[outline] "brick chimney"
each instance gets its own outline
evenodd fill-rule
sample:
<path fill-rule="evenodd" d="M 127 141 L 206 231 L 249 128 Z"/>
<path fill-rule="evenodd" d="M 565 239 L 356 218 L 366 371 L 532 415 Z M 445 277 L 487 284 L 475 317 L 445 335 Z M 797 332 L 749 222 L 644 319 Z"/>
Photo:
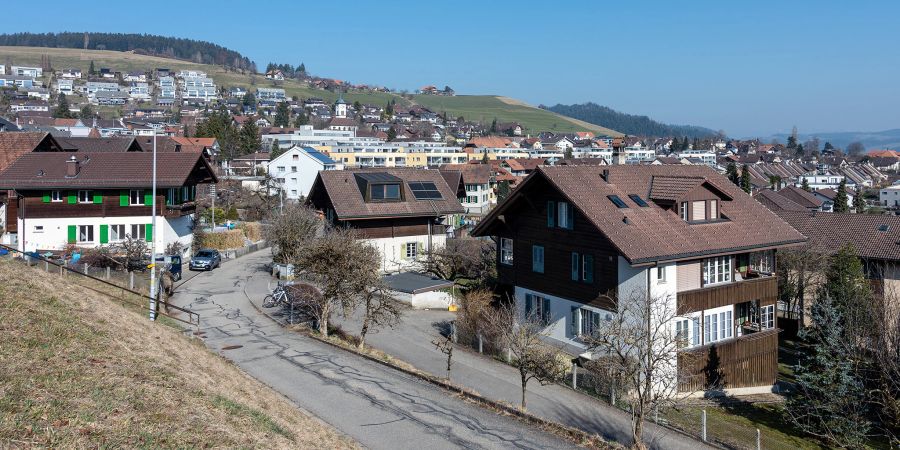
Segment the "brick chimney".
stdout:
<path fill-rule="evenodd" d="M 77 176 L 80 170 L 80 164 L 76 157 L 73 154 L 66 162 L 66 178 L 73 178 Z"/>

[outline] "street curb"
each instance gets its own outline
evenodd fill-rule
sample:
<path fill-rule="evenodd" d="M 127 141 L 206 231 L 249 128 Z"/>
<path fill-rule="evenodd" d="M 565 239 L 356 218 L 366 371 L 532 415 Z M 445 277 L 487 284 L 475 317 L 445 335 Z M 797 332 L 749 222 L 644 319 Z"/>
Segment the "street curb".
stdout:
<path fill-rule="evenodd" d="M 498 410 L 526 423 L 539 426 L 540 428 L 580 446 L 598 449 L 613 449 L 626 448 L 617 443 L 610 442 L 595 434 L 590 434 L 581 430 L 544 419 L 538 417 L 501 402 L 494 401 L 462 387 L 455 385 L 426 372 L 409 370 L 386 361 L 358 351 L 349 346 L 343 346 L 325 339 L 313 333 L 299 330 L 291 330 L 341 350 L 343 350 L 371 361 L 425 381 L 443 389 L 459 395 L 485 408 Z M 250 304 L 260 313 L 272 320 L 280 326 L 287 329 L 282 323 L 254 303 L 247 293 L 245 284 L 242 291 Z"/>

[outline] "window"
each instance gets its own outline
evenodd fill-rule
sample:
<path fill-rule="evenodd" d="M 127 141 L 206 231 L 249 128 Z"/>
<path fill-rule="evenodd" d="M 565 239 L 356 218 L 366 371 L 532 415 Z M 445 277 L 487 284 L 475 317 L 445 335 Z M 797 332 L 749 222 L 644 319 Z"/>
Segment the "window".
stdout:
<path fill-rule="evenodd" d="M 51 191 L 51 202 L 62 202 L 63 200 L 61 191 Z"/>
<path fill-rule="evenodd" d="M 408 182 L 410 189 L 416 199 L 424 200 L 433 199 L 443 199 L 434 182 Z"/>
<path fill-rule="evenodd" d="M 91 191 L 87 190 L 79 190 L 78 193 L 78 203 L 92 203 L 93 201 L 91 193 Z"/>
<path fill-rule="evenodd" d="M 525 313 L 526 317 L 534 317 L 539 318 L 542 323 L 547 324 L 549 323 L 551 319 L 549 299 L 533 294 L 526 294 Z"/>
<path fill-rule="evenodd" d="M 732 310 L 716 312 L 704 316 L 704 344 L 715 342 L 733 337 Z"/>
<path fill-rule="evenodd" d="M 705 285 L 729 282 L 732 280 L 731 257 L 729 256 L 724 256 L 720 257 L 710 258 L 704 260 L 703 265 L 703 284 Z"/>
<path fill-rule="evenodd" d="M 474 196 L 466 196 L 465 201 L 465 203 L 469 204 L 473 204 L 478 203 L 478 196 L 476 195 L 472 195 Z"/>
<path fill-rule="evenodd" d="M 548 201 L 547 206 L 547 225 L 550 229 L 555 227 L 572 230 L 574 226 L 574 209 L 570 203 L 566 202 L 562 202 Z"/>
<path fill-rule="evenodd" d="M 129 190 L 129 205 L 133 206 L 138 205 L 144 205 L 144 198 L 142 190 Z"/>
<path fill-rule="evenodd" d="M 532 245 L 532 268 L 533 272 L 540 273 L 544 273 L 544 246 Z"/>
<path fill-rule="evenodd" d="M 131 228 L 129 237 L 133 239 L 139 239 L 143 240 L 146 239 L 146 229 L 145 225 L 141 224 L 132 224 L 130 228 Z"/>
<path fill-rule="evenodd" d="M 774 252 L 770 250 L 768 251 L 756 252 L 750 253 L 750 269 L 753 271 L 766 274 L 770 274 L 774 273 Z"/>
<path fill-rule="evenodd" d="M 681 202 L 680 210 L 681 216 L 681 218 L 685 221 L 689 221 L 689 217 L 688 206 L 687 208 L 688 203 L 686 202 Z"/>
<path fill-rule="evenodd" d="M 35 233 L 43 233 L 43 226 L 34 226 L 33 231 Z"/>
<path fill-rule="evenodd" d="M 593 255 L 586 255 L 573 252 L 571 255 L 571 277 L 573 281 L 579 281 L 589 283 L 593 281 Z"/>
<path fill-rule="evenodd" d="M 718 205 L 718 201 L 716 200 L 710 200 L 709 203 L 709 216 L 711 220 L 718 219 L 719 217 Z"/>
<path fill-rule="evenodd" d="M 591 336 L 598 330 L 600 322 L 600 313 L 590 310 L 581 307 L 578 311 L 580 318 L 579 324 L 580 326 L 577 335 L 587 336 Z"/>
<path fill-rule="evenodd" d="M 608 199 L 614 203 L 617 208 L 628 208 L 627 204 L 625 204 L 623 200 L 616 195 L 607 195 Z"/>
<path fill-rule="evenodd" d="M 678 340 L 678 347 L 681 348 L 700 345 L 700 317 L 691 318 L 676 319 L 676 336 Z"/>
<path fill-rule="evenodd" d="M 656 268 L 656 278 L 658 283 L 665 283 L 666 281 L 666 272 L 665 267 L 661 267 L 659 266 L 657 267 Z"/>
<path fill-rule="evenodd" d="M 297 154 L 293 155 L 292 156 L 292 160 L 297 161 L 299 161 L 299 155 L 295 155 Z"/>
<path fill-rule="evenodd" d="M 706 201 L 692 201 L 691 220 L 694 221 L 701 221 L 706 220 Z"/>
<path fill-rule="evenodd" d="M 640 207 L 649 207 L 649 206 L 639 195 L 635 194 L 629 194 L 629 198 L 636 204 Z"/>
<path fill-rule="evenodd" d="M 285 166 L 279 166 L 276 168 L 278 172 L 284 172 L 285 170 Z"/>
<path fill-rule="evenodd" d="M 297 194 L 297 190 L 291 190 L 291 194 L 292 196 L 296 196 Z"/>
<path fill-rule="evenodd" d="M 124 240 L 126 238 L 126 234 L 125 225 L 121 224 L 116 225 L 109 225 L 109 242 L 116 242 Z"/>
<path fill-rule="evenodd" d="M 401 198 L 399 184 L 373 184 L 371 187 L 371 200 L 376 201 L 399 201 Z"/>
<path fill-rule="evenodd" d="M 513 240 L 506 238 L 501 238 L 500 253 L 500 263 L 506 265 L 513 265 Z"/>
<path fill-rule="evenodd" d="M 86 243 L 93 242 L 94 238 L 93 227 L 92 225 L 78 225 L 78 242 L 82 243 Z"/>
<path fill-rule="evenodd" d="M 406 259 L 414 259 L 417 257 L 418 243 L 414 242 L 410 242 L 405 244 L 405 255 Z"/>
<path fill-rule="evenodd" d="M 291 166 L 291 172 L 293 173 L 297 172 L 297 167 L 295 166 Z"/>
<path fill-rule="evenodd" d="M 771 329 L 775 327 L 775 304 L 770 305 L 762 306 L 760 311 L 761 321 L 761 329 Z"/>

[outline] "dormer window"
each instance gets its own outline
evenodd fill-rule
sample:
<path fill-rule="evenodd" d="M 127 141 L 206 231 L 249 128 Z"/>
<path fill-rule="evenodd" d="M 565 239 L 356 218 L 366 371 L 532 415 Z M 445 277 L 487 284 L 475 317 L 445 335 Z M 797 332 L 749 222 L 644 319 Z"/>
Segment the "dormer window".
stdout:
<path fill-rule="evenodd" d="M 371 201 L 401 201 L 400 184 L 374 184 L 370 185 L 370 197 Z"/>

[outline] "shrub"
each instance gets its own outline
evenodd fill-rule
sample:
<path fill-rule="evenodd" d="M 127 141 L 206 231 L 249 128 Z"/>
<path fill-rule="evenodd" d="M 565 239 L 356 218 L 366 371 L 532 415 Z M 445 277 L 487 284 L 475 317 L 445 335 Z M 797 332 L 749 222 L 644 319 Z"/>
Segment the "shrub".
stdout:
<path fill-rule="evenodd" d="M 202 247 L 220 250 L 232 249 L 239 248 L 244 246 L 245 240 L 243 232 L 239 230 L 228 230 L 222 232 L 208 233 L 203 236 Z"/>
<path fill-rule="evenodd" d="M 237 228 L 243 232 L 246 238 L 253 242 L 256 242 L 262 239 L 262 232 L 261 225 L 257 222 L 245 222 L 238 225 Z"/>
<path fill-rule="evenodd" d="M 82 250 L 81 257 L 79 262 L 84 263 L 97 268 L 105 268 L 107 267 L 118 268 L 123 264 L 113 257 L 111 250 L 108 246 L 101 246 L 99 247 L 86 249 Z"/>

